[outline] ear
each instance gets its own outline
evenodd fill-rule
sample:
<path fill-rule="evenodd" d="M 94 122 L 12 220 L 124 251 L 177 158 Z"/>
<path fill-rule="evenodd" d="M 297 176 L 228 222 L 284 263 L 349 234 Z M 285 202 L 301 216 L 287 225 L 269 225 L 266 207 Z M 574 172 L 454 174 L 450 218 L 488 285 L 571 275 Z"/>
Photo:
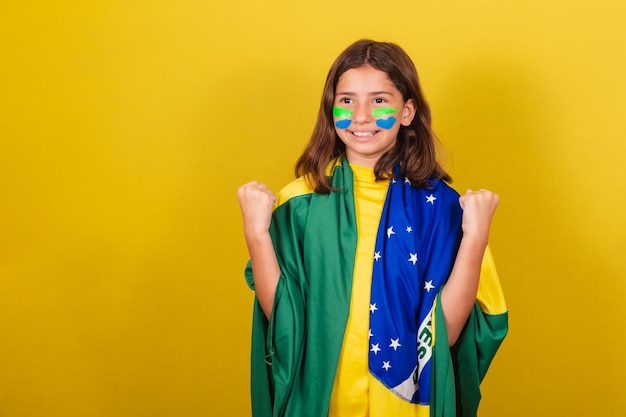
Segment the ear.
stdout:
<path fill-rule="evenodd" d="M 401 121 L 401 125 L 405 126 L 409 126 L 415 116 L 417 108 L 416 104 L 414 99 L 409 99 L 404 105 L 402 112 Z"/>

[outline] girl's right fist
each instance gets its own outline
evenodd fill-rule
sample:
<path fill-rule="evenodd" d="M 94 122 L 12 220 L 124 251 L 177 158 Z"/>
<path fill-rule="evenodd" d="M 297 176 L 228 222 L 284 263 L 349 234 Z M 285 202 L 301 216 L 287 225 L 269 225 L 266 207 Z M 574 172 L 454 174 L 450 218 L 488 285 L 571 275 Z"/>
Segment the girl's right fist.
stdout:
<path fill-rule="evenodd" d="M 251 181 L 239 187 L 237 194 L 242 213 L 244 226 L 244 233 L 247 235 L 255 235 L 259 233 L 267 232 L 269 229 L 273 208 L 276 201 L 276 197 L 272 191 L 264 184 L 256 181 Z"/>

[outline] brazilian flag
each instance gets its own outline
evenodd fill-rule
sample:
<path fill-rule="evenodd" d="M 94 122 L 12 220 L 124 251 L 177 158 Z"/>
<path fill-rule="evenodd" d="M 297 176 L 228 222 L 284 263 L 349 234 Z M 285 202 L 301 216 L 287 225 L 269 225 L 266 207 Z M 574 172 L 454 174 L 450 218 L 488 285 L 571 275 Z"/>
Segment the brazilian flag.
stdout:
<path fill-rule="evenodd" d="M 320 194 L 308 191 L 291 197 L 274 210 L 270 231 L 281 270 L 271 317 L 267 320 L 256 299 L 254 304 L 251 359 L 252 409 L 254 417 L 276 416 L 323 417 L 327 415 L 350 306 L 351 289 L 357 240 L 352 171 L 344 157 L 332 170 L 332 184 L 335 192 Z M 435 341 L 429 362 L 430 382 L 428 393 L 431 416 L 475 416 L 480 398 L 479 386 L 496 351 L 507 332 L 507 313 L 498 283 L 494 288 L 488 288 L 484 300 L 478 300 L 458 342 L 450 349 L 440 303 L 434 302 L 432 327 Z M 250 287 L 254 289 L 252 269 L 248 263 L 246 278 Z M 390 202 L 386 200 L 384 210 L 404 210 L 404 207 L 389 207 Z M 483 268 L 491 268 L 492 264 L 486 263 Z"/>

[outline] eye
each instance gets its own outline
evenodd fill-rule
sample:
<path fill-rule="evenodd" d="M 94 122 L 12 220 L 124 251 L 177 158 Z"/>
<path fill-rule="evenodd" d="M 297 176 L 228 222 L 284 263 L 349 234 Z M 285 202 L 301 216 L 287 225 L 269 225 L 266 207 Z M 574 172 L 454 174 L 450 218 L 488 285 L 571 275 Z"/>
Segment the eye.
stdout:
<path fill-rule="evenodd" d="M 387 101 L 383 98 L 378 97 L 374 99 L 374 102 L 377 104 L 381 104 L 386 102 Z"/>
<path fill-rule="evenodd" d="M 344 104 L 353 104 L 353 99 L 346 97 L 344 97 L 339 99 L 339 103 Z"/>

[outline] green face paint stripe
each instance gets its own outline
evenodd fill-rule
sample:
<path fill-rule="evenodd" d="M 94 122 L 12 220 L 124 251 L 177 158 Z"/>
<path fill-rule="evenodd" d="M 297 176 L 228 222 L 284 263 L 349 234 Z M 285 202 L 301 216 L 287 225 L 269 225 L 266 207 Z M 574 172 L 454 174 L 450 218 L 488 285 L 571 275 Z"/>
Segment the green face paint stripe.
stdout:
<path fill-rule="evenodd" d="M 377 117 L 381 117 L 385 115 L 396 113 L 398 112 L 398 109 L 394 108 L 386 107 L 382 108 L 377 108 L 372 110 L 372 116 Z"/>
<path fill-rule="evenodd" d="M 333 114 L 335 117 L 343 119 L 351 117 L 353 113 L 351 110 L 334 106 L 333 109 Z"/>

